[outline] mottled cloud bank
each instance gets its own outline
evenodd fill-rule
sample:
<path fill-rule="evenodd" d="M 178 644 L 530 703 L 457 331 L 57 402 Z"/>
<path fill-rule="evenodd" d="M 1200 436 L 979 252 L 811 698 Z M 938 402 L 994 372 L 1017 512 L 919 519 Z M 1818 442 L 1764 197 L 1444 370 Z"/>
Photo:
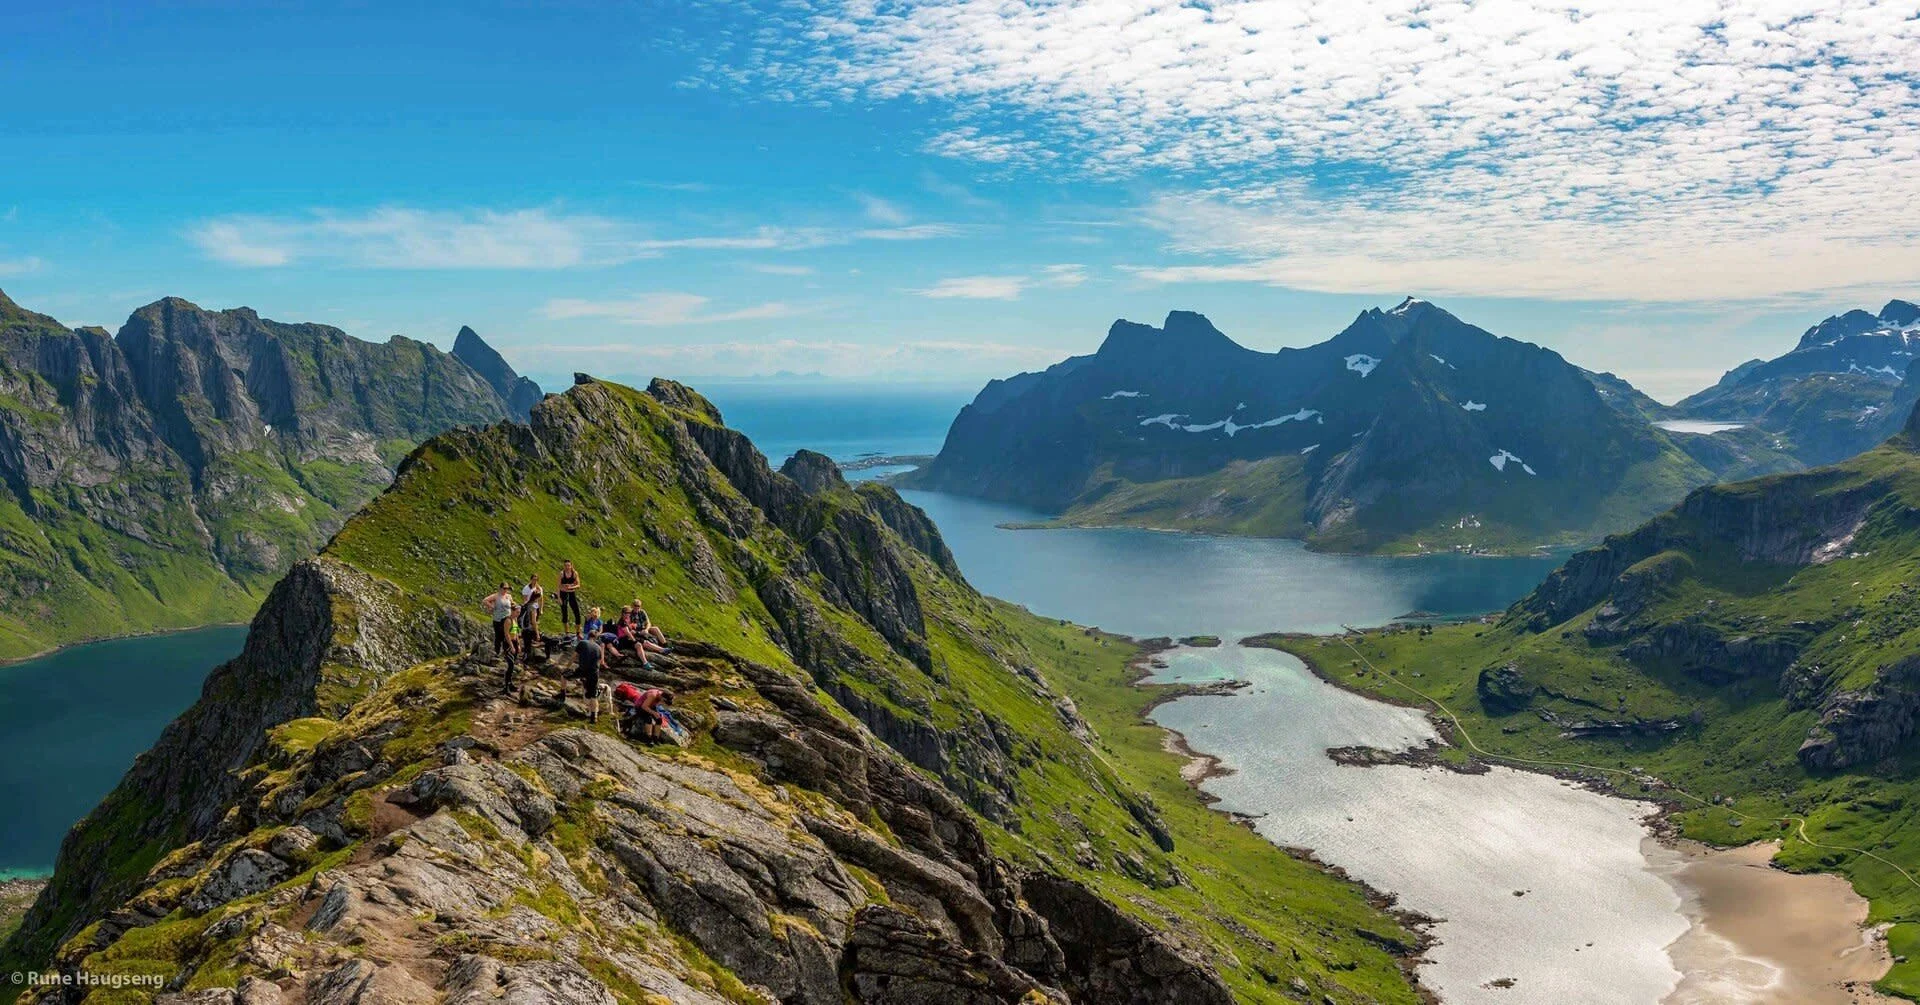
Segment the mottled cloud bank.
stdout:
<path fill-rule="evenodd" d="M 1144 218 L 1202 264 L 1142 262 L 1138 274 L 1149 279 L 1234 279 L 1326 290 L 1415 289 L 1437 293 L 1681 301 L 1779 295 L 1920 281 L 1920 4 L 1862 0 L 1578 0 L 1572 3 L 1223 0 L 1202 4 L 1115 0 L 1010 3 L 1003 0 L 790 0 L 760 12 L 791 23 L 713 65 L 714 78 L 767 82 L 808 101 L 927 101 L 940 110 L 922 149 L 999 171 L 1040 170 L 1144 181 L 1158 191 Z"/>

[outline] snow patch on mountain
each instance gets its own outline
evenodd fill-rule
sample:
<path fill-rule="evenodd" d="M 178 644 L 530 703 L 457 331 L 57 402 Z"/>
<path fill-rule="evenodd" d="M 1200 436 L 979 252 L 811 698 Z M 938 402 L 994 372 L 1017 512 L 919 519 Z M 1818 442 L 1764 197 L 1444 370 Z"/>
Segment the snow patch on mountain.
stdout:
<path fill-rule="evenodd" d="M 1465 410 L 1471 412 L 1482 412 L 1486 410 L 1488 404 L 1471 400 L 1466 401 L 1460 406 Z"/>
<path fill-rule="evenodd" d="M 1353 354 L 1345 357 L 1345 365 L 1347 369 L 1357 372 L 1364 378 L 1369 375 L 1380 363 L 1379 359 L 1367 354 Z"/>
<path fill-rule="evenodd" d="M 1431 358 L 1440 364 L 1448 367 L 1451 369 L 1458 369 L 1450 363 L 1446 359 L 1436 354 L 1430 354 Z"/>
<path fill-rule="evenodd" d="M 1311 453 L 1321 445 L 1317 443 L 1303 448 L 1299 453 L 1303 455 Z"/>
<path fill-rule="evenodd" d="M 1319 410 L 1303 408 L 1299 411 L 1256 423 L 1237 423 L 1231 417 L 1207 423 L 1184 423 L 1176 421 L 1187 417 L 1180 413 L 1169 413 L 1148 418 L 1141 421 L 1140 426 L 1163 425 L 1171 429 L 1194 433 L 1201 433 L 1222 430 L 1230 437 L 1243 430 L 1269 428 L 1289 422 L 1304 422 L 1312 419 L 1324 425 L 1324 417 Z"/>
<path fill-rule="evenodd" d="M 1139 398 L 1145 396 L 1144 392 L 1127 390 L 1116 390 L 1104 396 L 1102 400 L 1111 400 L 1121 398 Z"/>
<path fill-rule="evenodd" d="M 1532 476 L 1537 473 L 1519 457 L 1506 449 L 1503 449 L 1488 459 L 1490 463 L 1499 471 L 1503 472 L 1509 463 L 1518 464 L 1524 472 Z"/>

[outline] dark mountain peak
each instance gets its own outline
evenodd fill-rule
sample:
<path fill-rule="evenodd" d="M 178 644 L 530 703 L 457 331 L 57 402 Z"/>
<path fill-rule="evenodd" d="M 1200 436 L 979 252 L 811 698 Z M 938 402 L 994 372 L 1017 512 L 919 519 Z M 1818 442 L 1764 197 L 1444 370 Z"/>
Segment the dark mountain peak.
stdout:
<path fill-rule="evenodd" d="M 779 469 L 781 474 L 791 479 L 810 495 L 824 494 L 848 486 L 839 468 L 831 458 L 812 450 L 802 449 L 793 454 Z"/>
<path fill-rule="evenodd" d="M 1888 324 L 1905 325 L 1920 321 L 1920 306 L 1908 301 L 1896 299 L 1889 301 L 1879 313 L 1879 319 Z"/>
<path fill-rule="evenodd" d="M 1096 355 L 1104 357 L 1159 356 L 1171 350 L 1190 355 L 1250 352 L 1220 331 L 1203 315 L 1196 312 L 1176 310 L 1169 312 L 1161 328 L 1122 319 L 1114 322 Z"/>
<path fill-rule="evenodd" d="M 0 289 L 0 317 L 5 317 L 20 312 L 19 306 L 7 295 L 3 289 Z"/>
<path fill-rule="evenodd" d="M 469 326 L 461 326 L 450 354 L 483 378 L 500 397 L 510 417 L 524 421 L 543 396 L 538 384 L 517 374 L 498 352 Z"/>
<path fill-rule="evenodd" d="M 1385 313 L 1396 316 L 1405 316 L 1420 315 L 1439 310 L 1435 305 L 1428 301 L 1408 295 L 1397 305 Z"/>
<path fill-rule="evenodd" d="M 1863 334 L 1880 329 L 1883 323 L 1879 317 L 1864 310 L 1854 309 L 1840 315 L 1830 316 L 1805 332 L 1795 349 L 1806 349 L 1828 345 L 1848 336 Z"/>
<path fill-rule="evenodd" d="M 1169 312 L 1163 324 L 1163 331 L 1170 337 L 1202 336 L 1225 337 L 1204 315 L 1196 312 L 1180 310 L 1174 310 Z"/>

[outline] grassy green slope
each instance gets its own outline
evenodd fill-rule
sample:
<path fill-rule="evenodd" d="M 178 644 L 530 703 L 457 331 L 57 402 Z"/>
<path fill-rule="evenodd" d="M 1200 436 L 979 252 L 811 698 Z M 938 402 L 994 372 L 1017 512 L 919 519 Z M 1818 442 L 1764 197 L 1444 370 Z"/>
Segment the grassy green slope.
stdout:
<path fill-rule="evenodd" d="M 1881 987 L 1920 1000 L 1920 886 L 1899 870 L 1920 874 L 1920 753 L 1910 741 L 1884 760 L 1835 772 L 1809 771 L 1795 755 L 1818 719 L 1818 695 L 1868 686 L 1891 664 L 1920 650 L 1920 456 L 1888 446 L 1828 470 L 1708 489 L 1735 503 L 1766 502 L 1799 531 L 1836 498 L 1875 500 L 1845 556 L 1825 564 L 1756 561 L 1732 538 L 1672 513 L 1657 524 L 1672 544 L 1632 566 L 1628 575 L 1656 586 L 1638 620 L 1646 626 L 1684 626 L 1727 638 L 1789 640 L 1800 652 L 1789 673 L 1758 671 L 1755 661 L 1735 659 L 1710 668 L 1688 655 L 1640 654 L 1629 660 L 1627 639 L 1593 640 L 1585 629 L 1607 614 L 1601 605 L 1531 626 L 1521 606 L 1497 623 L 1369 632 L 1340 639 L 1274 638 L 1270 643 L 1296 654 L 1337 683 L 1401 702 L 1446 709 L 1435 718 L 1457 717 L 1456 740 L 1519 764 L 1548 768 L 1565 761 L 1604 770 L 1558 769 L 1602 778 L 1623 793 L 1666 800 L 1681 834 L 1724 845 L 1768 838 L 1784 842 L 1776 862 L 1790 869 L 1840 871 L 1872 904 L 1872 921 L 1894 923 L 1888 938 L 1895 954 L 1915 958 L 1896 965 Z M 1517 711 L 1482 700 L 1481 671 L 1511 667 L 1537 692 Z M 1600 721 L 1681 724 L 1678 729 L 1641 735 L 1575 737 L 1567 724 Z M 1792 702 L 1788 692 L 1798 688 L 1814 698 Z"/>
<path fill-rule="evenodd" d="M 1663 442 L 1656 455 L 1627 468 L 1619 484 L 1594 503 L 1592 519 L 1577 527 L 1564 527 L 1555 507 L 1530 502 L 1522 485 L 1502 511 L 1460 512 L 1436 521 L 1427 515 L 1404 516 L 1383 505 L 1362 526 L 1350 522 L 1324 531 L 1310 524 L 1308 509 L 1312 475 L 1303 457 L 1291 455 L 1236 463 L 1205 475 L 1145 483 L 1108 478 L 1050 525 L 1060 526 L 1125 526 L 1242 536 L 1298 538 L 1321 550 L 1378 554 L 1413 554 L 1460 549 L 1492 553 L 1516 553 L 1588 543 L 1652 517 L 1713 475 L 1678 448 Z"/>
<path fill-rule="evenodd" d="M 1162 733 L 1139 719 L 1149 695 L 1130 684 L 1134 646 L 985 598 L 942 573 L 934 561 L 902 547 L 927 614 L 929 661 L 925 670 L 900 656 L 867 624 L 823 602 L 817 579 L 802 584 L 842 639 L 863 655 L 814 678 L 908 721 L 955 734 L 989 723 L 1012 751 L 1010 777 L 982 781 L 1010 787 L 1007 810 L 984 824 L 1002 856 L 1079 877 L 1119 905 L 1201 949 L 1243 1001 L 1288 1001 L 1295 977 L 1337 1001 L 1412 1001 L 1415 996 L 1389 947 L 1412 945 L 1416 937 L 1369 903 L 1363 891 L 1283 852 L 1206 807 L 1179 776 L 1180 758 L 1161 750 Z M 687 446 L 672 435 L 675 421 L 703 421 L 630 389 L 598 383 L 570 394 L 594 420 L 581 428 L 569 455 L 516 466 L 506 428 L 438 437 L 412 456 L 391 489 L 340 530 L 325 554 L 397 584 L 408 609 L 477 611 L 479 598 L 497 583 L 576 561 L 590 602 L 613 606 L 640 595 L 673 636 L 711 641 L 743 657 L 798 670 L 769 631 L 773 618 L 754 592 L 755 579 L 795 564 L 796 542 L 768 526 L 732 521 L 739 534 L 715 534 L 712 505 L 730 509 L 738 493 L 722 481 L 706 496 L 688 490 L 672 459 Z M 351 717 L 392 688 L 376 678 L 334 671 L 323 677 L 318 705 L 327 715 Z M 1092 749 L 1075 737 L 1049 695 L 1071 695 L 1100 737 Z M 825 527 L 836 509 L 863 507 L 861 495 L 845 488 L 815 501 L 809 519 Z M 1173 839 L 1174 852 L 1162 852 L 1142 823 L 1158 818 Z M 1034 667 L 1042 685 L 1010 667 Z"/>

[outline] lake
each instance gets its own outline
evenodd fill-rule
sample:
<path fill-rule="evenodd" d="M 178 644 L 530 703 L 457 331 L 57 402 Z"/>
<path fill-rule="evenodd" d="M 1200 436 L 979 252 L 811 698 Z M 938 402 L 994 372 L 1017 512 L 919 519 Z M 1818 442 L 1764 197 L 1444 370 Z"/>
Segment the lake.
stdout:
<path fill-rule="evenodd" d="M 1449 1003 L 1570 1001 L 1645 1005 L 1660 1001 L 1680 978 L 1666 949 L 1690 927 L 1679 894 L 1648 858 L 1645 804 L 1601 796 L 1550 777 L 1498 768 L 1480 776 L 1405 767 L 1345 767 L 1325 756 L 1328 747 L 1363 745 L 1395 750 L 1420 745 L 1437 734 L 1422 712 L 1368 700 L 1324 684 L 1292 656 L 1230 643 L 1260 631 L 1338 632 L 1341 625 L 1376 626 L 1413 611 L 1461 617 L 1502 608 L 1535 586 L 1562 557 L 1495 558 L 1451 555 L 1387 558 L 1322 555 L 1287 541 L 1234 539 L 1127 529 L 1005 529 L 1038 515 L 1017 508 L 925 492 L 903 494 L 932 515 L 974 586 L 1037 611 L 1137 636 L 1212 634 L 1231 640 L 1222 647 L 1172 650 L 1157 681 L 1247 680 L 1252 686 L 1232 696 L 1184 698 L 1158 707 L 1154 720 L 1183 734 L 1193 750 L 1219 758 L 1232 772 L 1203 784 L 1222 810 L 1251 816 L 1258 832 L 1281 846 L 1302 847 L 1440 922 L 1421 977 Z"/>
<path fill-rule="evenodd" d="M 209 670 L 239 653 L 246 634 L 245 626 L 224 626 L 73 646 L 47 656 L 0 667 L 0 722 L 4 722 L 10 755 L 0 759 L 0 878 L 49 872 L 65 832 L 108 794 L 138 754 L 150 747 L 165 725 L 194 702 Z"/>

